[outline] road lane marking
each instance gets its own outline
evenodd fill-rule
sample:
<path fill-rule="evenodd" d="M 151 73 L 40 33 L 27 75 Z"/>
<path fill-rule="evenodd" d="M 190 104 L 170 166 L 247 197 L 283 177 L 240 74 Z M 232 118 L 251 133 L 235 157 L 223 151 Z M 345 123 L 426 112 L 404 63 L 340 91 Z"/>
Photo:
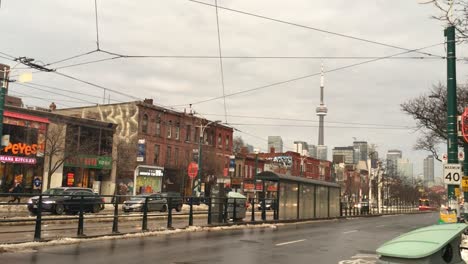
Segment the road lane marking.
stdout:
<path fill-rule="evenodd" d="M 358 230 L 353 230 L 349 231 L 343 232 L 343 234 L 347 234 L 351 233 L 358 232 Z"/>
<path fill-rule="evenodd" d="M 291 244 L 305 241 L 307 239 L 300 239 L 302 240 L 298 240 L 281 243 L 275 245 L 277 246 L 281 246 Z"/>

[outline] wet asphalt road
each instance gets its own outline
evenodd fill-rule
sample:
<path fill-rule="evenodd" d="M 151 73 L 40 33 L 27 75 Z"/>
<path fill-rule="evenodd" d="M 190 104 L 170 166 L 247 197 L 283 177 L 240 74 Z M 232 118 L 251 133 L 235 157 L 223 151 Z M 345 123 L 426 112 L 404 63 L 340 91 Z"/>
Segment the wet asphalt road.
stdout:
<path fill-rule="evenodd" d="M 341 263 L 345 260 L 357 261 L 345 263 L 375 263 L 376 257 L 374 253 L 376 248 L 384 242 L 401 234 L 420 227 L 435 224 L 437 220 L 437 214 L 433 213 L 426 214 L 402 215 L 327 221 L 284 225 L 277 228 L 229 230 L 212 232 L 201 232 L 183 233 L 141 238 L 83 242 L 79 244 L 49 247 L 37 249 L 32 252 L 8 253 L 0 254 L 0 263 L 65 263 L 69 264 L 78 263 L 171 263 L 175 264 L 222 263 L 241 263 L 245 264 L 254 263 L 292 263 Z M 362 258 L 369 262 L 356 262 Z"/>

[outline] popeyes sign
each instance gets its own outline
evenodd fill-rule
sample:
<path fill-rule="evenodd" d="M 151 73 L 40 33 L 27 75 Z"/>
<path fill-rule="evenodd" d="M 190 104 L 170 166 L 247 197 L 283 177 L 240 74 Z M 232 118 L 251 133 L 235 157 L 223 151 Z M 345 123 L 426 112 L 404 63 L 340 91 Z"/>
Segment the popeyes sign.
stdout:
<path fill-rule="evenodd" d="M 38 146 L 37 144 L 33 144 L 29 145 L 24 143 L 13 143 L 15 144 L 10 143 L 8 146 L 4 147 L 3 151 L 6 153 L 10 153 L 16 155 L 20 154 L 23 155 L 30 156 L 28 155 L 33 155 L 37 154 Z"/>

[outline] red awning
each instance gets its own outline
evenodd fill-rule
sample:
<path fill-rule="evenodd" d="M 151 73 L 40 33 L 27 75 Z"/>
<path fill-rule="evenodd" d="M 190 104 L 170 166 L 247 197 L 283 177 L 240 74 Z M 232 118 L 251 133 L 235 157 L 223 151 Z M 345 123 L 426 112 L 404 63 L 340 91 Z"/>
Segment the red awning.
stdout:
<path fill-rule="evenodd" d="M 26 114 L 16 113 L 17 112 L 4 111 L 4 116 L 20 119 L 32 121 L 43 123 L 49 123 L 49 122 L 48 118 L 44 118 Z"/>

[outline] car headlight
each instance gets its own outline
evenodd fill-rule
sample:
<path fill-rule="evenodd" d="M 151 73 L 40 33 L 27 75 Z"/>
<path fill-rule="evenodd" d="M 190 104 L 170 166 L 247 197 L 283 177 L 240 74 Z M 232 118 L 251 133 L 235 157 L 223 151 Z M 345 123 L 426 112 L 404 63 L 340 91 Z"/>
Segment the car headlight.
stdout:
<path fill-rule="evenodd" d="M 47 204 L 54 204 L 57 202 L 55 201 L 45 201 L 42 203 Z"/>

